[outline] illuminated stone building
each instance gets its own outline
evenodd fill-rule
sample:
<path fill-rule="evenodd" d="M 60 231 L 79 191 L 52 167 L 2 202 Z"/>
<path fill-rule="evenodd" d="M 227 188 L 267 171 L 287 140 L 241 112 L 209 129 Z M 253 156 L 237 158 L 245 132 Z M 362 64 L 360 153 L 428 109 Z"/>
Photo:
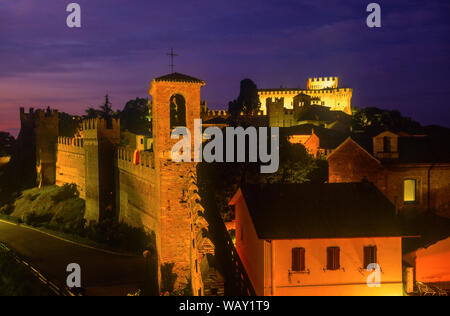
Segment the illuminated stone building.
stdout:
<path fill-rule="evenodd" d="M 282 100 L 284 109 L 289 110 L 294 110 L 295 100 L 298 96 L 305 95 L 310 96 L 310 105 L 319 105 L 328 107 L 333 111 L 341 111 L 351 116 L 351 109 L 352 89 L 348 88 L 340 88 L 338 84 L 338 77 L 327 77 L 323 78 L 308 78 L 307 89 L 292 89 L 288 88 L 270 89 L 260 89 L 258 93 L 261 101 L 261 109 L 265 115 L 270 115 L 270 102 L 279 102 Z M 300 104 L 301 106 L 306 104 Z"/>

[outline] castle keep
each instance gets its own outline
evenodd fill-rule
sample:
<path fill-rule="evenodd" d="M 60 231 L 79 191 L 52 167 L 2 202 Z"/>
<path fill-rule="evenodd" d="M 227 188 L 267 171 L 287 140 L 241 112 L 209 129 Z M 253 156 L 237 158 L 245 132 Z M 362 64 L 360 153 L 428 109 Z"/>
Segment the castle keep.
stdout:
<path fill-rule="evenodd" d="M 31 130 L 36 140 L 36 164 L 41 186 L 57 184 L 76 183 L 81 197 L 86 200 L 85 219 L 89 222 L 113 217 L 132 226 L 141 227 L 156 237 L 156 246 L 158 266 L 173 265 L 172 272 L 176 274 L 175 290 L 182 290 L 191 284 L 194 295 L 205 295 L 216 293 L 218 289 L 213 289 L 203 282 L 211 278 L 211 274 L 216 275 L 216 271 L 208 266 L 208 257 L 214 256 L 215 250 L 214 245 L 208 237 L 208 224 L 204 217 L 204 210 L 200 203 L 197 185 L 197 165 L 193 163 L 174 163 L 171 158 L 171 148 L 178 141 L 170 139 L 172 128 L 184 126 L 194 130 L 194 119 L 200 118 L 200 88 L 205 85 L 204 81 L 181 74 L 175 73 L 152 80 L 149 92 L 152 98 L 153 130 L 153 149 L 149 151 L 132 151 L 124 147 L 120 147 L 120 121 L 113 119 L 88 119 L 83 121 L 76 137 L 58 137 L 58 113 L 54 111 L 32 111 L 28 115 L 21 109 L 22 128 Z"/>
<path fill-rule="evenodd" d="M 300 95 L 306 95 L 311 97 L 312 105 L 328 106 L 333 111 L 341 111 L 351 116 L 351 109 L 352 89 L 348 88 L 339 88 L 338 83 L 338 77 L 327 77 L 323 78 L 308 78 L 307 89 L 290 89 L 286 88 L 274 89 L 261 89 L 258 93 L 260 98 L 262 111 L 270 116 L 270 104 L 273 103 L 282 102 L 283 108 L 287 110 L 287 112 L 294 109 L 296 97 Z"/>

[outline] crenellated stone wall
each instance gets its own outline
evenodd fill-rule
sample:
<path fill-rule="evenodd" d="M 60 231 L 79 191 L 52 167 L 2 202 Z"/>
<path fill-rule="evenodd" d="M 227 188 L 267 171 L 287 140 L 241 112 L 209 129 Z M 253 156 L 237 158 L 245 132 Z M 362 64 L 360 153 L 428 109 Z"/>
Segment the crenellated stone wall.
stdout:
<path fill-rule="evenodd" d="M 82 137 L 78 138 L 58 137 L 56 169 L 56 185 L 60 186 L 66 183 L 75 183 L 80 193 L 80 197 L 84 199 L 86 198 L 86 189 L 85 166 L 85 151 Z"/>

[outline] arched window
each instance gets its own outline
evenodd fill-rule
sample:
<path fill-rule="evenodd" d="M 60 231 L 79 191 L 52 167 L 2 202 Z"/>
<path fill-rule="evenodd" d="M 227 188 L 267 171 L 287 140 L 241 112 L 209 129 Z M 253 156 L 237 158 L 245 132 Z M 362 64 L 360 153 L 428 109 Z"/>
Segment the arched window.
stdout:
<path fill-rule="evenodd" d="M 170 99 L 170 125 L 171 129 L 173 129 L 177 127 L 186 127 L 186 103 L 185 99 L 182 95 L 178 94 L 174 94 Z"/>

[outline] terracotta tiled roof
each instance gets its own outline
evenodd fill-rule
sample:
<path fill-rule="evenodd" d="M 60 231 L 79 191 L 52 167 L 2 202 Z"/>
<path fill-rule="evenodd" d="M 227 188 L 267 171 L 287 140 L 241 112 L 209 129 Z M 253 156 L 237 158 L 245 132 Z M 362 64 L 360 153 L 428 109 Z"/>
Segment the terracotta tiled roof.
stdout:
<path fill-rule="evenodd" d="M 205 81 L 186 75 L 178 73 L 174 73 L 170 74 L 159 77 L 154 79 L 155 81 L 160 82 L 181 82 L 194 83 L 205 84 Z"/>

